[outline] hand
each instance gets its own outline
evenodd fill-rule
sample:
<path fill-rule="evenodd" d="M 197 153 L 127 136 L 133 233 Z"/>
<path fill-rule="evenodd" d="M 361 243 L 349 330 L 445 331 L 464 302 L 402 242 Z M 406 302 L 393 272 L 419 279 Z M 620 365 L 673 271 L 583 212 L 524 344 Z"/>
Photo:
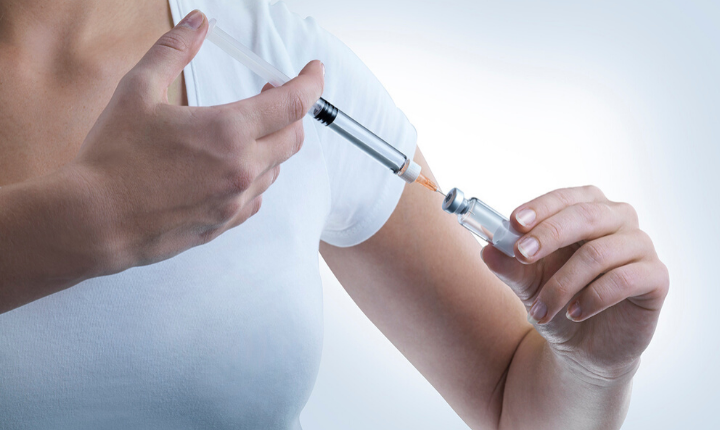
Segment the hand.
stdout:
<path fill-rule="evenodd" d="M 205 243 L 245 221 L 260 209 L 263 193 L 278 177 L 281 164 L 299 150 L 303 142 L 302 118 L 323 92 L 322 64 L 317 61 L 309 63 L 296 78 L 281 87 L 268 89 L 255 97 L 226 105 L 211 107 L 187 107 L 168 105 L 167 88 L 199 50 L 209 26 L 202 12 L 195 11 L 159 40 L 133 69 L 122 79 L 110 102 L 88 135 L 76 159 L 65 170 L 75 178 L 80 178 L 103 207 L 100 217 L 105 220 L 106 240 L 112 250 L 111 272 L 136 265 L 149 264 L 168 258 L 191 247 Z"/>
<path fill-rule="evenodd" d="M 525 235 L 516 243 L 515 258 L 508 257 L 489 245 L 483 251 L 483 259 L 491 270 L 513 289 L 529 310 L 528 319 L 546 340 L 554 353 L 595 381 L 609 381 L 633 375 L 639 363 L 639 358 L 650 342 L 669 286 L 668 270 L 659 259 L 648 235 L 639 229 L 636 212 L 629 204 L 610 202 L 596 186 L 556 190 L 520 206 L 511 215 L 512 226 Z"/>

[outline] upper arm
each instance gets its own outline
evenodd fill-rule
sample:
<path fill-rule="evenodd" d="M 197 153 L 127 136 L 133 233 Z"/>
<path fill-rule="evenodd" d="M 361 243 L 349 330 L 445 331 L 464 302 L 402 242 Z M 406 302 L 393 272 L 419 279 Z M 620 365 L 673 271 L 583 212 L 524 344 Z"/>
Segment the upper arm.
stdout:
<path fill-rule="evenodd" d="M 416 185 L 410 185 L 405 188 L 397 206 L 389 219 L 380 230 L 366 241 L 348 248 L 340 248 L 322 242 L 320 248 L 323 257 L 348 293 L 368 317 L 435 387 L 466 422 L 479 425 L 497 422 L 500 412 L 504 376 L 519 343 L 531 327 L 525 320 L 525 309 L 514 293 L 490 272 L 480 258 L 481 247 L 470 233 L 458 224 L 454 217 L 440 210 L 441 196 Z M 419 150 L 415 158 L 423 168 L 423 173 L 432 176 Z"/>

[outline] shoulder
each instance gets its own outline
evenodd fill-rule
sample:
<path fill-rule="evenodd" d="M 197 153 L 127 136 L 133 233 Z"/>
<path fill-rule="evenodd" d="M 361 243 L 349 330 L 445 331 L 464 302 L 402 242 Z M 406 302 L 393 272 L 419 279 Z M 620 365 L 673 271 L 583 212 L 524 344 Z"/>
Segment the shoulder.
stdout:
<path fill-rule="evenodd" d="M 314 24 L 313 18 L 303 19 L 298 15 L 290 11 L 284 2 L 271 2 L 267 0 L 242 0 L 226 1 L 204 0 L 168 0 L 175 22 L 177 22 L 192 10 L 197 9 L 203 12 L 209 19 L 214 18 L 225 27 L 229 28 L 242 25 L 246 30 L 258 33 L 265 31 L 281 30 L 286 28 L 284 24 L 299 24 L 303 22 Z M 292 25 L 293 29 L 298 29 L 297 25 Z"/>
<path fill-rule="evenodd" d="M 330 35 L 318 26 L 312 18 L 303 18 L 289 10 L 286 4 L 282 2 L 271 3 L 266 0 L 241 0 L 227 1 L 205 0 L 168 0 L 175 24 L 194 9 L 200 10 L 210 19 L 216 19 L 219 26 L 264 58 L 290 76 L 295 76 L 304 64 L 313 59 L 318 59 L 318 51 L 326 52 Z M 310 58 L 315 54 L 315 58 Z"/>

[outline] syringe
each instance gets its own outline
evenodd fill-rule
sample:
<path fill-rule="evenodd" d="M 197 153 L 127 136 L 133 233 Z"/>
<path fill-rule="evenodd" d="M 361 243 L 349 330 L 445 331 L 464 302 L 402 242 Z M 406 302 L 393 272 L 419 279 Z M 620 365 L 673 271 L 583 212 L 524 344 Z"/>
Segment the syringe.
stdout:
<path fill-rule="evenodd" d="M 445 196 L 442 207 L 448 213 L 457 214 L 459 223 L 509 256 L 514 257 L 514 244 L 522 235 L 514 230 L 507 219 L 481 201 L 474 198 L 467 200 L 461 191 L 455 188 L 446 196 L 435 183 L 421 174 L 421 167 L 405 155 L 321 97 L 314 105 L 308 114 L 358 147 L 408 183 L 418 182 L 430 190 L 439 192 Z M 275 87 L 279 87 L 291 79 L 217 26 L 215 19 L 210 19 L 206 38 L 225 52 Z"/>
<path fill-rule="evenodd" d="M 402 179 L 409 183 L 417 182 L 434 191 L 440 191 L 436 184 L 421 174 L 421 167 L 401 152 L 321 97 L 310 110 L 308 114 L 355 145 L 360 149 L 385 166 Z M 216 25 L 216 19 L 210 19 L 206 38 L 228 54 L 275 87 L 279 87 L 291 79 Z"/>

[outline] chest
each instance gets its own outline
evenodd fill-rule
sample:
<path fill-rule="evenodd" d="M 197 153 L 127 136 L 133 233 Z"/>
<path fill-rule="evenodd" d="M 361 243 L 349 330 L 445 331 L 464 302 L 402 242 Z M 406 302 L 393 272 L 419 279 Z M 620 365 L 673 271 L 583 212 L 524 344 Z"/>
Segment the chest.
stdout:
<path fill-rule="evenodd" d="M 322 292 L 318 264 L 318 243 L 328 209 L 326 176 L 315 135 L 310 129 L 303 149 L 284 165 L 278 180 L 264 195 L 262 208 L 255 216 L 206 245 L 192 249 L 161 263 L 135 268 L 110 276 L 95 278 L 0 316 L 0 428 L 11 428 L 13 423 L 26 423 L 34 428 L 89 428 L 94 416 L 112 417 L 118 428 L 148 428 L 147 423 L 191 422 L 194 428 L 295 428 L 294 424 L 314 384 L 322 349 Z M 33 398 L 18 407 L 16 399 Z"/>
<path fill-rule="evenodd" d="M 330 206 L 330 191 L 323 153 L 311 119 L 305 118 L 306 140 L 302 150 L 283 165 L 279 178 L 263 196 L 263 206 L 258 214 L 210 243 L 154 265 L 138 267 L 110 276 L 95 278 L 2 315 L 0 321 L 0 413 L 0 428 L 10 427 L 9 423 L 30 423 L 38 428 L 74 428 L 99 416 L 112 417 L 118 428 L 148 428 L 147 423 L 191 422 L 194 428 L 295 428 L 298 415 L 310 393 L 318 369 L 322 347 L 322 293 L 318 265 L 318 244 Z M 256 95 L 263 84 L 247 71 L 203 49 L 184 73 L 190 105 L 208 106 L 234 101 Z M 81 140 L 110 96 L 110 91 L 79 132 Z M 34 398 L 20 407 L 12 406 L 17 398 Z"/>
<path fill-rule="evenodd" d="M 109 77 L 93 76 L 69 76 L 67 80 L 48 79 L 48 75 L 29 67 L 10 67 L 4 64 L 4 71 L 0 76 L 0 167 L 0 185 L 18 182 L 48 173 L 63 165 L 73 158 L 90 128 L 112 94 L 113 84 Z"/>
<path fill-rule="evenodd" d="M 0 149 L 0 186 L 20 182 L 55 171 L 73 159 L 96 120 L 110 100 L 119 81 L 133 65 L 129 62 L 100 66 L 76 66 L 64 73 L 52 72 L 32 64 L 9 64 L 7 60 L 0 60 Z M 168 90 L 168 98 L 171 103 L 178 104 L 185 103 L 183 79 L 181 74 Z"/>

